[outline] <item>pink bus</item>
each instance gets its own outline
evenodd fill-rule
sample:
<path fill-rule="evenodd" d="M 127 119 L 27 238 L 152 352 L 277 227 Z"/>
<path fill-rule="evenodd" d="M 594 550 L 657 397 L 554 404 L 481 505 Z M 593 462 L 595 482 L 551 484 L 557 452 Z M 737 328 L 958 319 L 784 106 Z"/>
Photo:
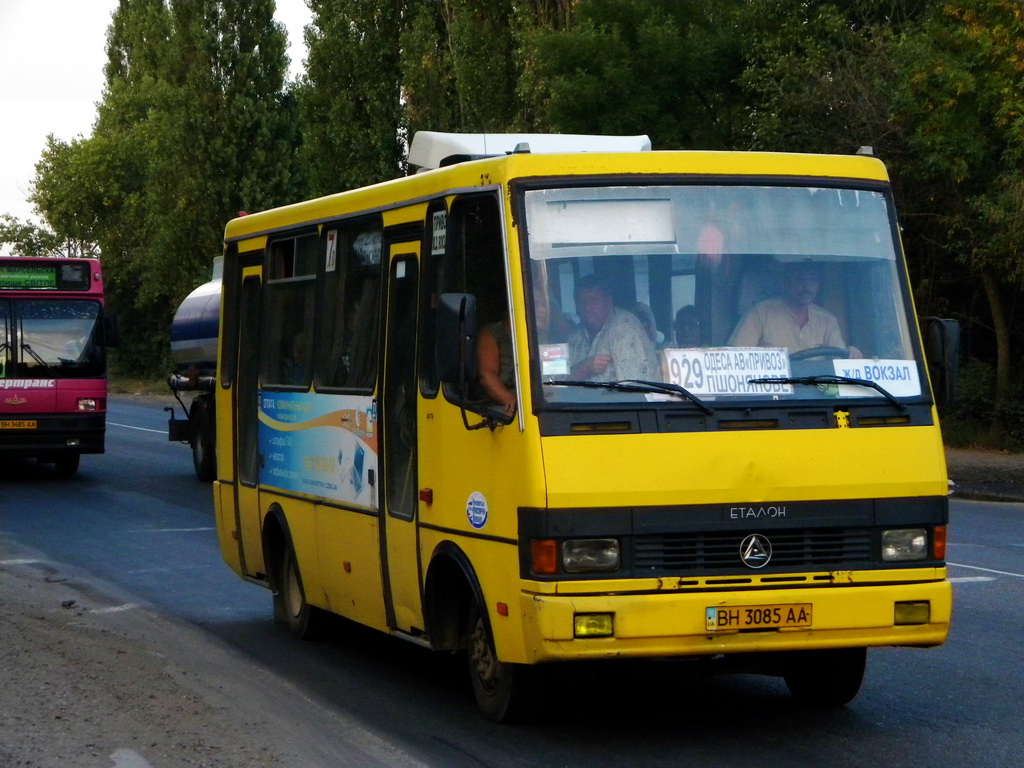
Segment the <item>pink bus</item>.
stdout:
<path fill-rule="evenodd" d="M 101 264 L 95 259 L 50 258 L 0 258 L 0 455 L 25 457 L 55 464 L 58 475 L 71 476 L 77 471 L 81 453 L 104 453 L 107 384 L 106 375 L 107 347 L 116 342 L 116 324 L 113 317 L 104 315 Z"/>

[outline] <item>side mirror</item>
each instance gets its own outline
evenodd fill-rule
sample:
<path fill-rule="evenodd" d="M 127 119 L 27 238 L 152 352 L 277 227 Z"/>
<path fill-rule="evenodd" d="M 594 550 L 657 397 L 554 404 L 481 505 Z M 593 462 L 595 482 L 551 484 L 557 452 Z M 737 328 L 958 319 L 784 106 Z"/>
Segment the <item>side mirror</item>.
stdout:
<path fill-rule="evenodd" d="M 118 319 L 116 314 L 105 314 L 103 317 L 104 337 L 106 348 L 115 348 L 119 347 L 121 342 L 120 337 Z"/>
<path fill-rule="evenodd" d="M 477 303 L 474 295 L 461 293 L 447 293 L 440 296 L 437 317 L 436 350 L 437 373 L 440 380 L 447 383 L 460 385 L 476 380 Z"/>
<path fill-rule="evenodd" d="M 948 408 L 954 403 L 956 394 L 956 383 L 958 378 L 960 343 L 960 326 L 956 320 L 933 317 L 920 317 L 920 322 L 928 370 L 936 403 L 941 408 Z"/>

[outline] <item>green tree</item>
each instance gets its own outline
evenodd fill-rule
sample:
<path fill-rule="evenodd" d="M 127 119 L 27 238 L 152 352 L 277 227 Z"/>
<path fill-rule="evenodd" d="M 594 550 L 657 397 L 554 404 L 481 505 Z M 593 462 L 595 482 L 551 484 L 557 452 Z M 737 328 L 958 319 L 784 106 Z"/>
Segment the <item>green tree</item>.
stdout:
<path fill-rule="evenodd" d="M 453 132 L 461 129 L 462 120 L 451 50 L 441 3 L 436 0 L 410 0 L 408 7 L 408 23 L 402 34 L 400 70 L 403 96 L 410 138 L 418 130 Z"/>
<path fill-rule="evenodd" d="M 45 227 L 5 214 L 0 217 L 0 246 L 8 246 L 11 255 L 22 257 L 95 257 L 97 253 L 94 244 L 86 241 L 65 238 Z"/>
<path fill-rule="evenodd" d="M 727 148 L 735 144 L 740 105 L 735 81 L 742 72 L 737 22 L 742 0 L 722 0 L 713 4 L 690 0 L 580 0 L 573 10 L 572 27 L 563 31 L 540 31 L 531 37 L 532 53 L 540 77 L 544 80 L 543 103 L 537 106 L 543 123 L 555 131 L 577 133 L 649 134 L 657 148 Z"/>
<path fill-rule="evenodd" d="M 120 314 L 124 330 L 121 360 L 136 373 L 155 374 L 166 370 L 170 318 L 179 301 L 192 287 L 208 278 L 211 258 L 220 251 L 224 223 L 240 210 L 257 210 L 295 199 L 299 182 L 294 150 L 298 139 L 293 98 L 284 85 L 286 39 L 282 27 L 273 21 L 274 0 L 175 0 L 121 0 L 108 33 L 105 89 L 92 137 L 67 143 L 51 140 L 38 167 L 34 201 L 56 233 L 79 233 L 99 246 L 106 264 L 111 307 Z"/>
<path fill-rule="evenodd" d="M 1019 355 L 1021 329 L 1014 326 L 1011 305 L 1024 288 L 1024 130 L 1024 48 L 1024 6 L 1014 0 L 964 0 L 935 6 L 915 34 L 906 36 L 900 47 L 903 65 L 894 118 L 905 125 L 909 150 L 906 174 L 929 192 L 929 204 L 936 213 L 934 228 L 949 262 L 961 262 L 982 285 L 991 317 L 991 331 L 996 345 L 995 408 L 990 437 L 997 445 L 1004 437 L 1014 378 L 1014 362 Z"/>
<path fill-rule="evenodd" d="M 308 194 L 315 196 L 357 187 L 392 178 L 402 171 L 404 127 L 400 88 L 399 42 L 404 18 L 404 3 L 399 0 L 309 0 L 314 19 L 306 31 L 306 41 L 309 49 L 307 71 L 298 94 L 303 126 L 302 160 L 308 176 Z"/>
<path fill-rule="evenodd" d="M 537 51 L 532 38 L 541 31 L 558 32 L 568 30 L 577 0 L 409 0 L 401 42 L 402 91 L 410 135 L 418 130 L 481 132 L 543 131 L 545 122 L 540 107 L 548 97 L 547 83 L 538 69 Z"/>

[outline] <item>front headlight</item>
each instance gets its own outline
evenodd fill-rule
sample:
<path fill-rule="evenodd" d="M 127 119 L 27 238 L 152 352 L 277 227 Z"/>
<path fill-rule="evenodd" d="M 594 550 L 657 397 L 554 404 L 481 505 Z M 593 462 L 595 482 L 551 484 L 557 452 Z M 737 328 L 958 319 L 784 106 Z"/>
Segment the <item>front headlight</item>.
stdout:
<path fill-rule="evenodd" d="M 605 539 L 572 539 L 562 542 L 562 566 L 564 571 L 572 573 L 589 572 L 609 572 L 618 570 L 620 562 L 619 543 L 617 539 L 603 538 Z"/>
<path fill-rule="evenodd" d="M 921 560 L 926 559 L 928 552 L 928 535 L 926 530 L 921 528 L 886 530 L 882 532 L 882 560 L 888 562 Z"/>

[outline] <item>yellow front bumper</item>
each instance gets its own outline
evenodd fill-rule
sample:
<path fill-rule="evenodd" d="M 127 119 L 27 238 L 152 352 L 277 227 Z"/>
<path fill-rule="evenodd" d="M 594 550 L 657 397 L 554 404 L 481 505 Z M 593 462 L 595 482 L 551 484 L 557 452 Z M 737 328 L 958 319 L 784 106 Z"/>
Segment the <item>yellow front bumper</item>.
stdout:
<path fill-rule="evenodd" d="M 506 660 L 530 663 L 547 661 L 612 657 L 685 656 L 863 646 L 933 646 L 943 643 L 948 632 L 951 612 L 952 590 L 948 580 L 875 585 L 856 584 L 783 590 L 751 590 L 582 595 L 523 593 L 520 600 L 525 632 L 524 657 Z M 812 627 L 738 632 L 709 632 L 706 627 L 707 607 L 772 605 L 810 603 L 813 607 Z M 613 613 L 614 636 L 599 638 L 574 638 L 574 616 L 593 613 Z M 909 601 L 930 603 L 930 623 L 904 626 L 895 625 L 895 603 Z"/>

